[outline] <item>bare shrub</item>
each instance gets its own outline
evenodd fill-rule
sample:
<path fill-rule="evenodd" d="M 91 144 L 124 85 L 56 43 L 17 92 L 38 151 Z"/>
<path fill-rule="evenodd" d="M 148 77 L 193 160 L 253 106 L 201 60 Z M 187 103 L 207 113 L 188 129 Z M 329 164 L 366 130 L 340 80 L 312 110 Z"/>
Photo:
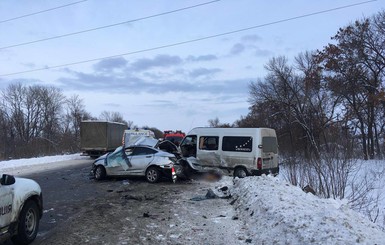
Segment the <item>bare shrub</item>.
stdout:
<path fill-rule="evenodd" d="M 308 185 L 314 189 L 317 196 L 325 198 L 342 199 L 346 199 L 351 208 L 365 215 L 374 223 L 379 224 L 385 231 L 385 211 L 383 205 L 382 187 L 385 186 L 385 166 L 379 163 L 375 164 L 371 162 L 363 161 L 350 158 L 342 149 L 334 148 L 334 150 L 321 154 L 319 159 L 314 159 L 306 160 L 300 157 L 295 157 L 287 158 L 281 166 L 280 176 L 292 184 L 302 188 Z"/>
<path fill-rule="evenodd" d="M 348 185 L 346 189 L 346 197 L 349 201 L 350 206 L 355 210 L 365 215 L 374 223 L 376 223 L 381 226 L 384 231 L 385 229 L 385 217 L 383 189 L 385 182 L 385 166 L 381 162 L 373 161 L 368 162 L 363 160 L 361 164 L 357 164 L 354 172 L 349 177 Z"/>

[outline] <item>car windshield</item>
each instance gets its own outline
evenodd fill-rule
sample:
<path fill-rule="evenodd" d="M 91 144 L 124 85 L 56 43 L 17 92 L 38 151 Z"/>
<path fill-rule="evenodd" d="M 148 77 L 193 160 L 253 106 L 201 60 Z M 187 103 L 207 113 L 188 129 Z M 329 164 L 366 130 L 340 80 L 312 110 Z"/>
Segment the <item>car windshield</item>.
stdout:
<path fill-rule="evenodd" d="M 122 167 L 124 170 L 128 170 L 129 168 L 127 156 L 122 146 L 120 146 L 113 152 L 107 156 L 107 167 L 115 167 L 122 166 Z"/>

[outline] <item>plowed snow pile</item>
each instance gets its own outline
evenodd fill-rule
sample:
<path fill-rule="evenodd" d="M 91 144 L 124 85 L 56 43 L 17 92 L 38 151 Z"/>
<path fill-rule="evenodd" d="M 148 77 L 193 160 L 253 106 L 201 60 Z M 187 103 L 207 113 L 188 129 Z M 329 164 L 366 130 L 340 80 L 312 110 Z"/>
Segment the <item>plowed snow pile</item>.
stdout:
<path fill-rule="evenodd" d="M 322 199 L 309 193 L 305 193 L 299 188 L 273 177 L 267 176 L 251 177 L 241 179 L 235 178 L 235 183 L 231 192 L 233 196 L 236 200 L 234 206 L 239 214 L 240 220 L 244 221 L 247 227 L 249 235 L 256 244 L 379 244 L 385 244 L 385 233 L 378 227 L 362 215 L 350 209 L 347 204 L 343 201 L 331 199 Z"/>

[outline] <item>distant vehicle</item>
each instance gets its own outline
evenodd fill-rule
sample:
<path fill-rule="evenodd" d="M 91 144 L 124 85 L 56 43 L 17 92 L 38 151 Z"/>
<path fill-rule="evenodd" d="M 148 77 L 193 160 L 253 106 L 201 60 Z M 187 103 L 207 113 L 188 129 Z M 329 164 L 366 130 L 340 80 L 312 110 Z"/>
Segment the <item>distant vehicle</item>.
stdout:
<path fill-rule="evenodd" d="M 102 121 L 82 121 L 81 124 L 80 132 L 81 150 L 84 155 L 88 155 L 93 158 L 96 158 L 108 152 L 114 151 L 118 146 L 122 145 L 122 136 L 124 131 L 127 127 L 125 124 L 121 123 Z"/>
<path fill-rule="evenodd" d="M 236 177 L 245 177 L 249 175 L 274 174 L 279 174 L 278 157 L 278 147 L 276 133 L 274 129 L 266 128 L 207 128 L 201 127 L 192 129 L 183 140 L 180 145 L 182 155 L 182 159 L 179 160 L 179 164 L 184 167 L 184 171 L 201 171 L 205 168 L 220 168 L 228 171 Z"/>
<path fill-rule="evenodd" d="M 185 136 L 185 135 L 186 134 L 179 130 L 175 131 L 170 130 L 166 130 L 165 132 L 164 130 L 164 134 L 163 136 L 164 140 L 167 140 L 173 143 L 178 146 L 180 146 L 179 145 Z"/>
<path fill-rule="evenodd" d="M 141 129 L 135 128 L 137 129 L 128 129 L 124 130 L 123 135 L 122 141 L 122 145 L 127 146 L 128 146 L 133 142 L 134 142 L 139 138 L 144 137 L 155 138 L 155 135 L 153 131 L 146 129 Z"/>
<path fill-rule="evenodd" d="M 0 185 L 0 244 L 10 238 L 16 244 L 28 244 L 34 241 L 38 232 L 39 224 L 39 220 L 41 219 L 43 212 L 43 202 L 41 188 L 35 181 L 28 179 L 20 178 L 16 178 L 10 175 L 5 174 L 1 174 Z"/>
<path fill-rule="evenodd" d="M 152 144 L 149 137 L 145 139 L 146 145 L 133 145 L 125 147 L 121 146 L 117 148 L 114 152 L 106 154 L 96 159 L 92 166 L 92 173 L 96 180 L 101 180 L 110 176 L 145 176 L 146 180 L 151 183 L 154 183 L 159 181 L 161 177 L 166 177 L 175 181 L 175 177 L 172 173 L 174 165 L 176 161 L 175 155 L 161 150 L 154 147 L 157 147 L 158 140 L 152 138 Z M 139 143 L 144 141 L 138 140 Z"/>

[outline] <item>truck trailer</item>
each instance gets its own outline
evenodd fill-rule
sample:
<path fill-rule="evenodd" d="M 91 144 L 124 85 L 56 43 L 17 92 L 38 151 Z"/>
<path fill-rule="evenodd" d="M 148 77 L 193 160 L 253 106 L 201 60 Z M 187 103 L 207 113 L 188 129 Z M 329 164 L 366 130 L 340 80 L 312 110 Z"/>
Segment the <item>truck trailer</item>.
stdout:
<path fill-rule="evenodd" d="M 83 153 L 83 155 L 88 155 L 92 158 L 96 158 L 108 152 L 112 152 L 118 147 L 122 145 L 122 138 L 124 131 L 128 127 L 122 123 L 102 121 L 82 121 L 81 124 L 80 136 L 81 144 L 81 150 Z"/>

